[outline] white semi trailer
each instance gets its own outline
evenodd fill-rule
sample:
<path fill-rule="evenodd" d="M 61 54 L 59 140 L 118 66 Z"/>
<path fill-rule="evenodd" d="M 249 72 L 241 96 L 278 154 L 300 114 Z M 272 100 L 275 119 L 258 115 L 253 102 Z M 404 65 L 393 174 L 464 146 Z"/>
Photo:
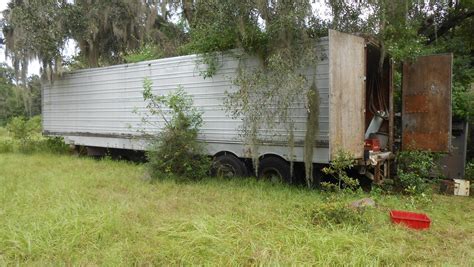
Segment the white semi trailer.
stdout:
<path fill-rule="evenodd" d="M 191 55 L 106 67 L 79 70 L 67 73 L 52 83 L 44 83 L 42 98 L 43 134 L 49 136 L 62 136 L 67 143 L 100 152 L 102 148 L 133 150 L 147 150 L 149 140 L 143 136 L 140 112 L 146 112 L 142 93 L 144 79 L 151 80 L 154 94 L 165 94 L 181 87 L 192 97 L 196 106 L 203 111 L 204 124 L 198 137 L 205 145 L 208 154 L 232 169 L 237 176 L 248 172 L 248 160 L 252 154 L 239 135 L 242 120 L 232 118 L 225 112 L 223 104 L 227 92 L 238 90 L 232 80 L 241 61 L 232 56 L 221 56 L 220 61 L 221 66 L 213 77 L 204 79 L 200 73 L 198 64 L 199 56 Z M 319 94 L 319 123 L 313 156 L 313 164 L 329 164 L 340 150 L 350 152 L 358 161 L 360 171 L 378 183 L 390 175 L 389 166 L 395 141 L 394 134 L 394 119 L 392 66 L 388 57 L 380 60 L 382 54 L 376 44 L 365 38 L 330 30 L 328 37 L 320 39 L 316 48 L 319 58 L 317 65 L 303 72 L 310 82 L 315 78 Z M 408 149 L 429 149 L 433 151 L 448 151 L 451 120 L 451 54 L 421 58 L 404 66 L 403 101 L 403 148 Z M 289 149 L 287 143 L 286 129 L 276 129 L 274 134 L 262 137 L 264 144 L 259 147 L 257 152 L 260 158 L 259 173 L 281 175 L 283 179 L 290 180 Z M 294 137 L 294 161 L 297 167 L 302 165 L 307 112 L 303 98 L 293 105 Z M 157 133 L 161 128 L 148 125 L 144 130 L 149 134 Z M 366 144 L 369 135 L 371 140 L 376 139 L 380 149 Z M 256 59 L 249 58 L 243 63 L 251 65 L 256 63 Z M 442 114 L 436 113 L 441 107 L 447 110 Z"/>

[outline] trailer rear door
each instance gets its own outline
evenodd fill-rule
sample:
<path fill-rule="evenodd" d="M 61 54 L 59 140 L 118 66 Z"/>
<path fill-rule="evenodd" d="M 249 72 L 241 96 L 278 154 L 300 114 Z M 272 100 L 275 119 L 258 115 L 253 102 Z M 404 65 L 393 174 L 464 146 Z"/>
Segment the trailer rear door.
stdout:
<path fill-rule="evenodd" d="M 330 85 L 329 104 L 330 110 L 329 114 L 330 127 L 329 132 L 330 160 L 334 160 L 339 150 L 351 153 L 356 158 L 363 158 L 365 126 L 365 44 L 364 38 L 331 30 L 329 32 L 329 74 Z"/>
<path fill-rule="evenodd" d="M 452 54 L 444 54 L 440 55 L 432 55 L 419 57 L 412 61 L 403 63 L 402 105 L 402 150 L 425 150 L 435 152 L 449 152 L 451 145 L 451 98 L 452 66 Z"/>

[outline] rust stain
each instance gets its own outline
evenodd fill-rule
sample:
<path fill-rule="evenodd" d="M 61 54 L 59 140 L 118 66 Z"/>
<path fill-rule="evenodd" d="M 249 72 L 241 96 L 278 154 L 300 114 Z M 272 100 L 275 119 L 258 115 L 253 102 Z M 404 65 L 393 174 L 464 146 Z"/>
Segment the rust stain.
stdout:
<path fill-rule="evenodd" d="M 443 55 L 423 56 L 410 63 L 404 63 L 403 68 L 403 88 L 402 141 L 402 150 L 429 150 L 435 152 L 449 152 L 451 144 L 450 136 L 451 132 L 451 104 L 452 54 L 445 54 Z"/>
<path fill-rule="evenodd" d="M 406 95 L 404 99 L 404 105 L 405 103 L 404 109 L 405 113 L 417 113 L 428 112 L 428 97 L 425 95 Z"/>
<path fill-rule="evenodd" d="M 448 133 L 444 132 L 432 133 L 423 133 L 407 132 L 403 132 L 403 146 L 405 150 L 427 150 L 435 152 L 436 151 L 444 151 L 446 148 L 446 144 L 442 142 L 439 142 L 439 140 L 446 140 L 450 137 Z"/>

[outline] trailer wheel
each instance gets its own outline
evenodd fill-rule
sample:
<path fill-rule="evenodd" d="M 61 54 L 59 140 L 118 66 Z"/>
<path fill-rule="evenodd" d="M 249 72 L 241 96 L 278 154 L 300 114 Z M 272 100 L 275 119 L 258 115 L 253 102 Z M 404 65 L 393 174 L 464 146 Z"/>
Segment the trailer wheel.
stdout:
<path fill-rule="evenodd" d="M 217 156 L 214 160 L 212 168 L 212 172 L 211 172 L 213 176 L 228 178 L 239 177 L 247 176 L 247 169 L 244 163 L 240 159 L 235 156 L 231 154 L 222 154 L 224 155 Z"/>
<path fill-rule="evenodd" d="M 264 157 L 259 163 L 258 177 L 275 183 L 286 183 L 290 184 L 292 181 L 290 165 L 288 162 L 280 158 L 276 157 L 268 156 L 270 157 Z"/>

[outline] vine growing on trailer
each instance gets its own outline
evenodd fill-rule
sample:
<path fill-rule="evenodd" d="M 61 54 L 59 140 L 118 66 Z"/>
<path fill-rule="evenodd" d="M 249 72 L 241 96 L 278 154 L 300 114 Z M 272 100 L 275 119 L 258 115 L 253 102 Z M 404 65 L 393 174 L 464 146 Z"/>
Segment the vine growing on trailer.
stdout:
<path fill-rule="evenodd" d="M 218 72 L 221 52 L 238 47 L 237 53 L 234 51 L 225 53 L 238 58 L 240 62 L 237 75 L 232 81 L 236 90 L 227 93 L 225 104 L 226 111 L 234 118 L 242 118 L 241 136 L 251 152 L 255 170 L 258 171 L 259 147 L 270 142 L 284 143 L 288 145 L 288 159 L 293 164 L 294 158 L 296 116 L 301 116 L 294 107 L 304 105 L 308 111 L 307 116 L 305 146 L 304 152 L 309 155 L 304 157 L 306 169 L 306 176 L 308 187 L 312 182 L 312 171 L 313 149 L 318 130 L 319 93 L 314 82 L 315 73 L 303 73 L 310 66 L 315 66 L 318 61 L 316 47 L 317 37 L 326 33 L 318 31 L 320 22 L 315 18 L 310 2 L 305 0 L 293 1 L 261 2 L 257 7 L 251 3 L 243 1 L 238 4 L 231 0 L 218 1 L 211 0 L 197 2 L 195 16 L 191 28 L 191 42 L 187 48 L 201 55 L 200 63 L 208 63 L 207 71 L 203 73 L 206 78 Z M 247 55 L 258 59 L 258 63 L 253 64 Z"/>

